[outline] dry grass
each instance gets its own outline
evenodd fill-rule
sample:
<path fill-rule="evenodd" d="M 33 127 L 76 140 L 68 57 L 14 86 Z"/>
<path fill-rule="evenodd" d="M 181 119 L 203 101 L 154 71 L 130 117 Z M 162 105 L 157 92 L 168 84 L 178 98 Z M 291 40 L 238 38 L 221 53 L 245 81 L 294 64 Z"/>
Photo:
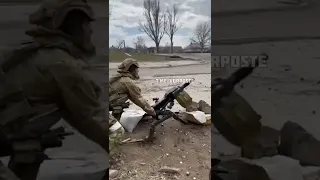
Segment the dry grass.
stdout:
<path fill-rule="evenodd" d="M 130 53 L 131 57 L 138 60 L 139 61 L 150 62 L 159 61 L 163 61 L 167 60 L 164 56 L 154 55 L 156 54 L 139 53 Z M 109 62 L 120 62 L 124 60 L 124 59 L 130 57 L 123 52 L 110 52 L 109 55 Z"/>

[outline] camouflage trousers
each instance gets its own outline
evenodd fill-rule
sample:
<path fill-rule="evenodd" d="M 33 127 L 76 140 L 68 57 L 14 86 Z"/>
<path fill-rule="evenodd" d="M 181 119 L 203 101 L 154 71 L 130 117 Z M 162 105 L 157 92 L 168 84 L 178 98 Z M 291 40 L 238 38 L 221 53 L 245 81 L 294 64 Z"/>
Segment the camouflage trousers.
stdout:
<path fill-rule="evenodd" d="M 0 160 L 0 180 L 20 180 L 19 178 L 15 176 L 13 172 L 11 172 Z"/>
<path fill-rule="evenodd" d="M 114 155 L 117 154 L 117 151 L 124 135 L 125 130 L 115 117 L 113 117 L 110 113 L 109 115 L 109 154 L 112 159 L 113 154 Z"/>

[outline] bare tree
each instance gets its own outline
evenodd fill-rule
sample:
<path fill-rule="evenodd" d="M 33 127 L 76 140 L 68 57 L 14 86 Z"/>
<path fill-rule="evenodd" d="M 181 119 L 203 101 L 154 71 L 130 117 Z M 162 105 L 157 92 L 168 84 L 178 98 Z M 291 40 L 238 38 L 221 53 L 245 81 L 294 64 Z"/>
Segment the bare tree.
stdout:
<path fill-rule="evenodd" d="M 211 27 L 210 22 L 199 22 L 196 27 L 194 31 L 194 36 L 191 40 L 191 42 L 200 44 L 201 49 L 202 53 L 204 49 L 207 45 L 209 45 L 211 41 Z"/>
<path fill-rule="evenodd" d="M 165 33 L 169 36 L 171 45 L 170 48 L 170 52 L 173 53 L 173 37 L 174 35 L 178 30 L 181 26 L 182 25 L 178 25 L 179 18 L 178 15 L 179 9 L 177 5 L 175 3 L 170 9 L 169 6 L 165 13 L 166 19 L 166 24 Z"/>
<path fill-rule="evenodd" d="M 161 0 L 144 0 L 144 13 L 143 15 L 146 21 L 145 23 L 144 23 L 139 20 L 140 31 L 144 32 L 155 42 L 157 53 L 159 52 L 159 46 L 164 34 L 166 26 L 165 14 L 161 12 L 160 1 Z"/>
<path fill-rule="evenodd" d="M 137 39 L 136 38 L 133 42 L 137 51 L 139 51 L 145 47 L 145 40 L 142 38 L 144 37 L 138 36 Z"/>

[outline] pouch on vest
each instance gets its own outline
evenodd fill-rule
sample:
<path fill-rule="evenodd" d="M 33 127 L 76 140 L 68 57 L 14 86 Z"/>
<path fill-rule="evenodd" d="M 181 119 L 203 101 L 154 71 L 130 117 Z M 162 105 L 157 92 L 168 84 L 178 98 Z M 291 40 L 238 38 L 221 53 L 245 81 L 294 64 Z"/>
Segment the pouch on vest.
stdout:
<path fill-rule="evenodd" d="M 119 77 L 114 77 L 110 79 L 109 80 L 109 102 L 116 101 L 117 97 L 117 90 L 114 88 L 112 86 L 113 83 L 121 78 L 121 76 Z"/>
<path fill-rule="evenodd" d="M 233 91 L 229 96 L 222 98 L 220 107 L 214 112 L 212 112 L 212 123 L 217 129 L 229 142 L 234 144 L 240 146 L 248 140 L 258 135 L 261 129 L 261 123 L 260 121 L 261 117 L 251 106 L 246 100 L 237 93 Z"/>
<path fill-rule="evenodd" d="M 0 126 L 4 126 L 14 120 L 31 115 L 33 112 L 26 98 L 25 98 L 23 90 L 16 84 L 10 80 L 10 79 L 6 74 L 7 71 L 26 60 L 27 60 L 30 55 L 35 52 L 39 49 L 39 45 L 35 43 L 31 43 L 27 44 L 23 44 L 21 48 L 16 49 L 7 53 L 3 53 L 1 58 L 0 71 Z"/>
<path fill-rule="evenodd" d="M 29 104 L 26 100 L 24 96 L 23 91 L 18 88 L 15 84 L 10 82 L 10 81 L 5 75 L 1 69 L 0 70 L 0 127 L 4 126 L 14 120 L 16 120 L 22 117 L 25 117 L 32 114 L 31 108 Z"/>
<path fill-rule="evenodd" d="M 119 106 L 124 107 L 122 106 L 126 107 L 127 106 L 125 102 L 126 102 L 128 98 L 127 95 L 120 95 L 118 90 L 111 85 L 122 77 L 123 76 L 115 76 L 117 77 L 112 77 L 109 81 L 109 107 L 111 108 L 115 106 Z"/>

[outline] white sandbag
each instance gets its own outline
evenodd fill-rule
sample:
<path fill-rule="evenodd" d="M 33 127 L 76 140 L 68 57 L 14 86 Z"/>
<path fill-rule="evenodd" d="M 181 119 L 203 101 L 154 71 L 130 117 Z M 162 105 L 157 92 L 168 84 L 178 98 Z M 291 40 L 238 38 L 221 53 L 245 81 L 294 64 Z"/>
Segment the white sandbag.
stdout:
<path fill-rule="evenodd" d="M 122 127 L 121 123 L 118 122 L 117 121 L 114 125 L 109 128 L 110 132 L 113 132 L 111 133 L 115 132 L 121 128 L 122 128 Z"/>
<path fill-rule="evenodd" d="M 190 118 L 187 120 L 194 121 L 194 123 L 198 123 L 202 124 L 206 123 L 207 120 L 206 115 L 204 112 L 200 111 L 194 111 L 190 112 L 186 112 L 186 113 L 191 115 L 195 118 Z"/>
<path fill-rule="evenodd" d="M 120 122 L 125 129 L 129 132 L 132 133 L 135 128 L 144 115 L 145 113 L 145 111 L 141 110 L 134 110 L 126 109 L 122 114 L 120 120 Z"/>

